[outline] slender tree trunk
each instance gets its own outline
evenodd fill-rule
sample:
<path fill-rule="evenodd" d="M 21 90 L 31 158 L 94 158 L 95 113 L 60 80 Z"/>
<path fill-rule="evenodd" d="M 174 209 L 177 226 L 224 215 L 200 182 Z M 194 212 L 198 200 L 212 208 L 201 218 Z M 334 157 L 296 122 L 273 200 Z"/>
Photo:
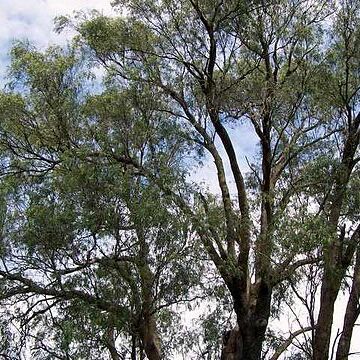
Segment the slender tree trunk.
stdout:
<path fill-rule="evenodd" d="M 347 360 L 350 349 L 352 334 L 355 323 L 359 315 L 360 311 L 359 298 L 360 300 L 360 248 L 358 248 L 354 270 L 353 281 L 349 299 L 347 305 L 342 333 L 340 337 L 336 355 L 336 360 Z"/>
<path fill-rule="evenodd" d="M 314 349 L 313 360 L 327 360 L 329 355 L 329 348 L 333 318 L 334 309 L 334 305 L 343 279 L 354 255 L 359 234 L 359 227 L 348 241 L 348 246 L 343 251 L 343 244 L 345 232 L 341 233 L 337 240 L 332 243 L 329 248 L 324 250 L 324 255 L 325 267 L 322 282 L 319 313 L 314 340 Z M 357 279 L 354 273 L 353 286 L 356 286 L 353 295 L 356 297 Z M 346 326 L 350 326 L 351 322 L 349 318 L 350 323 Z M 348 316 L 351 318 L 350 313 Z"/>
<path fill-rule="evenodd" d="M 132 335 L 131 344 L 131 360 L 137 360 L 137 347 L 136 345 L 137 339 L 136 335 Z"/>
<path fill-rule="evenodd" d="M 320 307 L 314 341 L 314 349 L 313 360 L 321 360 L 328 359 L 332 323 L 333 319 L 334 305 L 343 278 L 350 263 L 349 258 L 352 259 L 355 249 L 348 246 L 344 251 L 344 234 L 335 237 L 331 243 L 324 247 L 324 273 L 322 281 Z M 355 162 L 354 160 L 360 137 L 359 129 L 360 125 L 360 112 L 354 120 L 349 115 L 348 122 L 349 126 L 348 131 L 348 135 L 344 143 L 344 148 L 340 165 L 335 176 L 335 184 L 334 191 L 331 197 L 328 226 L 336 235 L 338 228 L 340 215 L 346 191 Z M 343 257 L 344 253 L 349 253 L 346 260 Z"/>
<path fill-rule="evenodd" d="M 142 308 L 139 325 L 139 333 L 143 348 L 148 359 L 151 360 L 159 360 L 162 358 L 161 353 L 160 339 L 156 329 L 156 319 L 153 312 L 153 308 L 155 301 L 153 292 L 154 280 L 154 275 L 149 266 L 148 255 L 149 257 L 149 247 L 145 239 L 145 235 L 142 228 L 136 228 L 140 246 L 139 253 L 141 257 L 141 261 L 139 261 L 137 265 L 141 280 L 141 296 Z"/>

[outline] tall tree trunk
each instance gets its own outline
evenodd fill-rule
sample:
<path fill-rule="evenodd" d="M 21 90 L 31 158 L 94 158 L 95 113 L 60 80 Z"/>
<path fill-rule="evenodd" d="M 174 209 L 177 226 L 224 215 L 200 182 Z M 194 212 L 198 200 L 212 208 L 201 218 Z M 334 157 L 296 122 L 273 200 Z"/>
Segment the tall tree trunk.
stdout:
<path fill-rule="evenodd" d="M 262 280 L 258 284 L 254 284 L 255 291 L 253 299 L 250 298 L 249 310 L 251 314 L 248 323 L 243 325 L 240 330 L 243 334 L 243 355 L 242 359 L 251 360 L 261 360 L 262 347 L 265 337 L 265 333 L 267 328 L 270 315 L 272 289 L 266 281 Z M 241 318 L 238 317 L 238 322 L 241 323 Z"/>
<path fill-rule="evenodd" d="M 144 232 L 142 228 L 137 227 L 136 229 L 140 247 L 139 252 L 141 259 L 137 264 L 138 269 L 141 281 L 141 312 L 139 320 L 139 332 L 141 343 L 146 355 L 149 360 L 161 360 L 161 351 L 160 340 L 156 328 L 156 318 L 154 314 L 154 309 L 153 307 L 155 302 L 154 295 L 154 275 L 149 265 L 149 246 L 146 241 Z"/>
<path fill-rule="evenodd" d="M 347 360 L 350 349 L 350 347 L 353 329 L 360 312 L 360 307 L 359 303 L 360 295 L 360 248 L 358 247 L 354 269 L 354 272 L 352 286 L 345 314 L 343 329 L 340 337 L 336 355 L 336 360 Z"/>
<path fill-rule="evenodd" d="M 137 360 L 137 337 L 134 333 L 132 336 L 131 343 L 131 360 Z"/>
<path fill-rule="evenodd" d="M 253 328 L 249 329 L 248 333 L 243 336 L 243 349 L 242 356 L 241 360 L 261 360 L 262 346 L 264 339 L 265 332 L 260 329 L 255 327 L 256 328 Z"/>
<path fill-rule="evenodd" d="M 334 309 L 334 305 L 343 279 L 354 255 L 357 246 L 359 241 L 360 227 L 359 225 L 347 242 L 347 247 L 343 250 L 343 244 L 345 233 L 345 226 L 337 241 L 333 242 L 330 247 L 324 250 L 324 255 L 325 267 L 322 282 L 319 313 L 314 340 L 314 351 L 313 360 L 327 359 L 328 358 Z M 359 281 L 356 274 L 360 271 L 356 265 L 354 271 L 353 287 L 351 292 L 353 297 L 358 296 Z M 347 326 L 351 325 L 351 317 L 349 313 L 349 323 Z M 357 254 L 356 264 L 360 261 Z M 351 307 L 349 311 L 351 314 Z"/>

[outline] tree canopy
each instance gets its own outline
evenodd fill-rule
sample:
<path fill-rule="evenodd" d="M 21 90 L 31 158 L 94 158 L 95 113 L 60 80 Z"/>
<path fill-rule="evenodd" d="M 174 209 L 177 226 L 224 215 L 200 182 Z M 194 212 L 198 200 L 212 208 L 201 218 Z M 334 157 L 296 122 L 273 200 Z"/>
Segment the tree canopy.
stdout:
<path fill-rule="evenodd" d="M 8 85 L 0 94 L 1 207 L 0 282 L 2 357 L 12 359 L 195 359 L 250 360 L 287 358 L 320 360 L 330 358 L 345 359 L 349 358 L 352 333 L 360 311 L 359 181 L 360 95 L 360 3 L 349 0 L 337 2 L 321 1 L 124 0 L 112 2 L 116 16 L 108 17 L 95 12 L 56 19 L 57 32 L 71 26 L 77 34 L 65 49 L 53 46 L 43 52 L 24 42 L 14 44 Z M 332 326 L 336 300 L 342 291 L 348 293 L 343 328 L 335 335 Z M 213 166 L 217 193 L 196 181 L 195 172 L 201 172 L 204 163 Z M 251 157 L 245 157 L 241 147 L 251 135 L 258 140 Z M 297 327 L 281 331 L 273 324 L 286 322 L 289 314 Z M 99 68 L 104 75 L 101 80 L 95 75 Z M 196 319 L 191 324 L 187 319 L 190 315 Z"/>

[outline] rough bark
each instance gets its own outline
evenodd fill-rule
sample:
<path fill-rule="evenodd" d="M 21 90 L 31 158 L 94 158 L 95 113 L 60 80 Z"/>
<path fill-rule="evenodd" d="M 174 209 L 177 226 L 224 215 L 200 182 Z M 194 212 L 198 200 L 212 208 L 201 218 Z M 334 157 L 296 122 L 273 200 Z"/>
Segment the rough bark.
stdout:
<path fill-rule="evenodd" d="M 253 290 L 254 296 L 250 298 L 249 308 L 250 312 L 248 323 L 243 324 L 241 330 L 243 334 L 243 359 L 256 360 L 262 359 L 261 358 L 262 345 L 264 340 L 270 314 L 272 290 L 271 286 L 262 279 L 259 283 L 254 285 Z M 241 320 L 238 315 L 238 320 L 240 323 Z"/>
<path fill-rule="evenodd" d="M 248 324 L 248 328 L 241 332 L 238 327 L 226 332 L 223 337 L 223 345 L 221 357 L 221 360 L 257 360 L 261 359 L 261 354 L 264 331 L 254 331 L 254 326 Z"/>
<path fill-rule="evenodd" d="M 263 323 L 261 324 L 248 324 L 248 327 L 242 332 L 239 330 L 232 330 L 226 333 L 224 337 L 224 341 L 221 360 L 257 360 L 261 359 L 262 346 L 266 329 L 266 325 Z"/>
<path fill-rule="evenodd" d="M 139 322 L 139 333 L 143 348 L 148 359 L 151 360 L 161 360 L 161 355 L 160 340 L 156 328 L 156 321 L 153 306 L 155 302 L 153 291 L 154 281 L 154 275 L 149 266 L 148 258 L 149 256 L 149 247 L 145 239 L 145 235 L 142 228 L 136 228 L 138 238 L 140 247 L 139 252 L 141 260 L 137 264 L 141 280 L 141 289 L 142 307 Z"/>

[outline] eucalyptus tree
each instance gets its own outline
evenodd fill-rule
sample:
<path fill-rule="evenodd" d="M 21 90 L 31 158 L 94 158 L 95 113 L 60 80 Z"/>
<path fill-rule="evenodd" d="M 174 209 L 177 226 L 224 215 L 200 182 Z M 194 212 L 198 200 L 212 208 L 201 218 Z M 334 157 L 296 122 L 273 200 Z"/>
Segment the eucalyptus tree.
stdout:
<path fill-rule="evenodd" d="M 329 169 L 330 180 L 322 190 L 321 196 L 317 198 L 330 236 L 327 242 L 323 242 L 324 268 L 321 290 L 320 307 L 314 341 L 314 359 L 322 359 L 328 357 L 335 301 L 358 246 L 360 234 L 359 213 L 359 184 L 358 180 L 359 172 L 359 166 L 360 114 L 359 110 L 360 80 L 359 72 L 360 58 L 359 46 L 360 42 L 360 4 L 355 1 L 341 1 L 333 25 L 331 45 L 325 55 L 324 65 L 325 69 L 326 83 L 322 84 L 321 103 L 325 100 L 325 105 L 332 114 L 330 121 L 338 126 L 341 131 L 337 133 L 332 149 L 325 155 L 325 160 L 323 164 L 331 162 Z M 356 320 L 356 311 L 351 316 L 347 311 L 343 334 L 337 352 L 337 359 L 347 359 L 349 350 L 351 337 L 349 333 Z M 353 284 L 357 293 L 358 279 L 358 265 L 355 264 Z M 356 302 L 353 297 L 354 293 L 354 288 L 349 301 Z M 349 323 L 349 314 L 352 319 Z"/>
<path fill-rule="evenodd" d="M 124 87 L 147 85 L 165 101 L 157 110 L 167 114 L 169 123 L 180 124 L 187 139 L 201 147 L 215 163 L 222 210 L 222 221 L 214 222 L 208 210 L 208 193 L 199 192 L 201 208 L 196 208 L 172 191 L 151 169 L 141 166 L 129 154 L 113 156 L 121 163 L 130 162 L 154 184 L 171 196 L 174 202 L 192 221 L 197 233 L 232 297 L 238 326 L 224 338 L 223 359 L 259 359 L 271 311 L 272 294 L 282 282 L 291 277 L 299 267 L 319 261 L 318 250 L 322 234 L 315 226 L 315 236 L 306 236 L 299 241 L 290 233 L 282 230 L 285 220 L 292 218 L 292 206 L 300 206 L 303 221 L 311 204 L 303 202 L 296 185 L 308 170 L 307 164 L 312 162 L 334 134 L 341 130 L 314 102 L 317 81 L 323 59 L 321 51 L 326 43 L 322 34 L 328 16 L 334 9 L 329 1 L 283 1 L 271 2 L 245 1 L 130 1 L 116 1 L 114 5 L 125 11 L 126 17 L 111 18 L 99 15 L 88 20 L 72 23 L 66 18 L 58 18 L 58 28 L 71 24 L 79 32 L 79 41 L 107 71 L 109 80 Z M 250 123 L 258 138 L 260 153 L 255 163 L 249 163 L 252 174 L 247 184 L 240 164 L 241 153 L 237 152 L 236 142 L 246 135 L 242 123 Z M 234 180 L 234 190 L 229 186 Z"/>
<path fill-rule="evenodd" d="M 358 97 L 358 3 L 300 0 L 289 1 L 153 0 L 122 0 L 113 3 L 125 16 L 107 17 L 94 13 L 89 19 L 59 17 L 57 27 L 74 26 L 78 33 L 74 46 L 67 55 L 51 48 L 44 54 L 23 46 L 15 47 L 12 67 L 17 91 L 3 93 L 1 100 L 2 194 L 7 203 L 3 210 L 1 288 L 3 300 L 26 304 L 19 308 L 24 324 L 36 321 L 51 324 L 54 334 L 52 341 L 46 341 L 41 333 L 30 332 L 36 348 L 62 358 L 99 356 L 96 347 L 107 348 L 112 358 L 160 358 L 159 331 L 167 305 L 188 299 L 197 290 L 188 286 L 210 286 L 201 279 L 211 267 L 207 263 L 209 258 L 229 293 L 218 292 L 225 300 L 230 293 L 237 326 L 224 330 L 222 360 L 241 359 L 279 358 L 296 336 L 311 329 L 313 347 L 305 357 L 327 358 L 335 300 L 358 247 L 358 154 L 359 132 Z M 287 285 L 296 292 L 296 281 L 301 282 L 308 266 L 319 266 L 322 273 L 319 317 L 310 308 L 311 324 L 293 332 L 268 355 L 264 346 L 272 313 L 279 313 L 288 293 Z M 213 161 L 219 195 L 189 184 L 185 169 L 205 157 Z M 357 260 L 344 330 L 338 350 L 338 358 L 344 357 L 349 350 L 351 331 L 358 313 L 358 264 Z M 105 69 L 105 82 L 96 95 L 89 94 L 80 86 L 93 62 Z M 249 135 L 245 129 L 250 125 L 258 143 L 258 154 L 247 163 L 251 173 L 246 177 L 241 163 L 243 156 L 238 145 Z M 162 336 L 162 352 L 166 351 L 166 336 Z M 208 349 L 199 356 L 214 357 Z M 217 321 L 208 321 L 208 333 Z M 121 349 L 117 336 L 128 347 Z"/>
<path fill-rule="evenodd" d="M 11 82 L 10 89 L 0 94 L 1 123 L 0 127 L 2 218 L 0 282 L 0 300 L 3 306 L 4 334 L 3 354 L 11 358 L 66 359 L 90 359 L 94 358 L 131 359 L 160 359 L 175 348 L 176 343 L 171 326 L 178 319 L 168 306 L 191 300 L 203 272 L 193 253 L 196 248 L 191 242 L 193 235 L 187 220 L 167 198 L 166 194 L 153 188 L 141 174 L 140 165 L 163 177 L 168 187 L 183 197 L 188 196 L 183 189 L 184 168 L 182 159 L 189 148 L 181 136 L 181 129 L 164 121 L 164 116 L 155 110 L 159 105 L 148 87 L 120 89 L 111 86 L 98 94 L 89 93 L 89 65 L 75 48 L 64 50 L 53 47 L 42 53 L 28 45 L 19 43 L 12 49 Z M 128 156 L 120 161 L 116 156 L 124 153 Z M 137 159 L 136 167 L 126 159 Z"/>
<path fill-rule="evenodd" d="M 282 219 L 283 225 L 276 230 L 287 228 L 304 239 L 313 237 L 318 244 L 318 248 L 322 257 L 322 273 L 319 278 L 311 280 L 317 282 L 321 289 L 319 294 L 313 291 L 313 297 L 310 302 L 303 296 L 298 296 L 307 308 L 309 323 L 303 326 L 312 328 L 311 336 L 308 340 L 312 347 L 307 353 L 307 358 L 320 359 L 334 358 L 336 352 L 336 359 L 347 359 L 349 355 L 353 328 L 359 315 L 358 301 L 359 297 L 358 287 L 359 261 L 358 257 L 359 241 L 359 138 L 360 134 L 359 87 L 360 82 L 359 71 L 359 20 L 360 10 L 358 2 L 342 1 L 337 3 L 334 14 L 329 20 L 326 31 L 326 41 L 321 52 L 321 61 L 318 66 L 318 70 L 314 75 L 314 84 L 310 93 L 312 104 L 317 110 L 316 116 L 321 117 L 333 133 L 327 140 L 326 146 L 318 149 L 316 157 L 306 165 L 302 174 L 294 184 L 301 202 L 313 208 L 305 211 L 307 220 L 300 215 L 304 211 L 294 209 L 290 219 Z M 334 344 L 329 343 L 333 332 L 333 320 L 335 309 L 335 302 L 343 286 L 351 288 L 344 318 L 343 330 L 335 337 Z M 302 286 L 301 282 L 296 286 L 290 278 L 290 284 L 296 295 Z M 349 285 L 347 277 L 351 279 Z"/>

